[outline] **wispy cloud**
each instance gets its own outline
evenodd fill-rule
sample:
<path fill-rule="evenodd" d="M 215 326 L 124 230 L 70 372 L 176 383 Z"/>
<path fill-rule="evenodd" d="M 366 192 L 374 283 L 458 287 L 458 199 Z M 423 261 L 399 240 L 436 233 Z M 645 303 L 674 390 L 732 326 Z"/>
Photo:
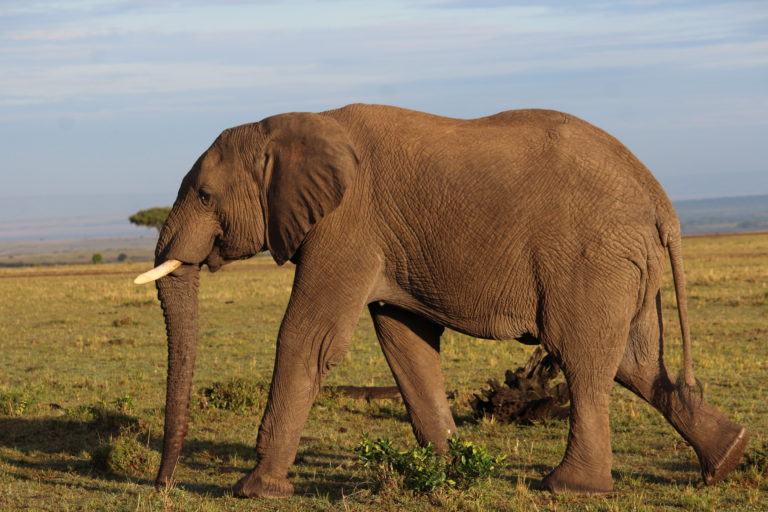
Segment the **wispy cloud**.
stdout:
<path fill-rule="evenodd" d="M 768 115 L 768 5 L 762 0 L 630 0 L 618 3 L 601 0 L 395 0 L 384 2 L 346 0 L 29 0 L 0 3 L 0 129 L 4 156 L 21 170 L 5 185 L 35 189 L 42 181 L 54 188 L 95 186 L 49 175 L 47 180 L 34 177 L 34 169 L 65 167 L 68 154 L 74 168 L 99 183 L 119 183 L 130 188 L 136 174 L 157 172 L 157 160 L 168 154 L 166 165 L 189 166 L 189 133 L 200 123 L 196 145 L 221 128 L 285 110 L 319 110 L 357 101 L 392 103 L 464 118 L 509 108 L 536 106 L 561 109 L 586 117 L 642 148 L 655 169 L 710 169 L 731 159 L 734 166 L 751 172 L 763 168 L 768 156 L 762 146 L 743 141 L 767 137 Z M 134 153 L 119 154 L 122 142 L 108 134 L 117 126 L 146 143 L 150 155 L 140 162 Z M 69 134 L 59 154 L 37 151 L 45 127 L 54 142 Z M 178 132 L 179 154 L 151 145 Z M 683 149 L 670 142 L 684 132 L 688 145 Z M 115 162 L 110 176 L 94 162 Z M 92 138 L 111 145 L 109 150 L 93 147 Z M 20 125 L 36 135 L 26 140 Z"/>
<path fill-rule="evenodd" d="M 6 34 L 4 38 L 14 41 L 42 41 L 46 42 L 55 41 L 67 41 L 109 35 L 111 31 L 100 29 L 85 30 L 70 28 L 64 28 L 62 29 L 40 30 L 13 31 Z"/>
<path fill-rule="evenodd" d="M 768 10 L 754 2 L 664 3 L 634 2 L 646 10 L 618 9 L 596 2 L 585 2 L 579 10 L 567 7 L 571 2 L 546 2 L 456 1 L 411 3 L 410 19 L 396 9 L 371 8 L 348 2 L 295 2 L 286 4 L 263 1 L 219 2 L 210 0 L 187 3 L 172 1 L 152 2 L 135 0 L 116 2 L 77 1 L 58 8 L 63 13 L 78 12 L 74 19 L 64 15 L 58 24 L 49 18 L 46 26 L 25 27 L 0 33 L 0 63 L 6 72 L 0 82 L 0 93 L 17 101 L 38 102 L 92 94 L 112 95 L 271 85 L 280 89 L 292 80 L 332 82 L 345 79 L 355 83 L 395 83 L 426 74 L 435 79 L 450 79 L 460 75 L 495 76 L 528 72 L 674 66 L 696 68 L 764 67 L 768 58 L 768 36 L 754 27 L 768 23 Z M 32 1 L 28 10 L 36 12 L 44 8 L 58 9 L 48 2 Z M 472 14 L 460 13 L 446 7 L 471 7 Z"/>

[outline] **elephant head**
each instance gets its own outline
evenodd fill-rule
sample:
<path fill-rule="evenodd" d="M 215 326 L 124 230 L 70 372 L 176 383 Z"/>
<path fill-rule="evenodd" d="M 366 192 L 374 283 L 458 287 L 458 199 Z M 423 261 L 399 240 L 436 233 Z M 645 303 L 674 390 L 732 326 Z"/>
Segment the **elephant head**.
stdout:
<path fill-rule="evenodd" d="M 228 262 L 249 257 L 268 249 L 278 265 L 295 258 L 308 232 L 339 205 L 355 174 L 357 159 L 350 138 L 338 122 L 320 114 L 292 113 L 272 117 L 259 122 L 225 130 L 198 160 L 183 180 L 174 205 L 161 231 L 156 249 L 156 267 L 135 279 L 137 284 L 157 280 L 158 295 L 164 313 L 168 342 L 168 367 L 163 454 L 156 485 L 164 485 L 171 478 L 183 444 L 188 422 L 188 412 L 197 341 L 197 294 L 200 268 L 205 264 L 213 272 Z"/>

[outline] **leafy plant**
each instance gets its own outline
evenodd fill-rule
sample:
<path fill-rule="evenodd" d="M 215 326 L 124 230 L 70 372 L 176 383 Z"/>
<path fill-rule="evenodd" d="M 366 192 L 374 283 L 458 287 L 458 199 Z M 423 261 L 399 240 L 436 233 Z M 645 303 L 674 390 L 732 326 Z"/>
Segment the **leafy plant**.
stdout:
<path fill-rule="evenodd" d="M 112 401 L 112 403 L 117 410 L 122 413 L 129 412 L 133 407 L 133 400 L 131 396 L 126 394 L 126 395 L 117 398 Z"/>
<path fill-rule="evenodd" d="M 110 405 L 102 402 L 97 405 L 80 405 L 65 409 L 65 416 L 68 421 L 88 424 L 90 428 L 96 431 L 104 433 L 131 432 L 137 432 L 141 430 L 143 426 L 141 420 L 125 413 L 132 405 L 131 398 L 127 397 L 115 399 L 112 404 L 117 410 L 113 409 Z"/>
<path fill-rule="evenodd" d="M 398 451 L 389 439 L 370 440 L 366 435 L 356 450 L 365 467 L 373 470 L 376 477 L 382 486 L 397 484 L 400 480 L 404 487 L 418 493 L 430 492 L 442 487 L 451 487 L 461 489 L 466 489 L 489 477 L 495 471 L 504 465 L 505 456 L 490 456 L 486 449 L 455 437 L 448 440 L 448 452 L 443 455 L 437 453 L 432 444 L 417 446 L 407 450 Z"/>
<path fill-rule="evenodd" d="M 502 455 L 493 456 L 489 455 L 486 448 L 476 445 L 471 442 L 463 441 L 455 437 L 448 440 L 449 447 L 448 456 L 452 460 L 450 473 L 458 488 L 466 488 L 472 486 L 475 482 L 490 477 L 493 472 L 505 464 L 506 456 Z"/>
<path fill-rule="evenodd" d="M 753 448 L 746 453 L 745 458 L 745 464 L 747 467 L 752 466 L 760 473 L 768 473 L 768 442 L 764 442 L 761 446 Z"/>
<path fill-rule="evenodd" d="M 0 414 L 10 416 L 19 416 L 23 415 L 33 401 L 33 393 L 28 390 L 24 391 L 8 390 L 0 390 Z"/>
<path fill-rule="evenodd" d="M 90 457 L 95 468 L 102 471 L 136 477 L 145 476 L 153 471 L 159 463 L 159 454 L 152 450 L 138 439 L 137 434 L 132 434 L 125 432 L 99 445 Z"/>

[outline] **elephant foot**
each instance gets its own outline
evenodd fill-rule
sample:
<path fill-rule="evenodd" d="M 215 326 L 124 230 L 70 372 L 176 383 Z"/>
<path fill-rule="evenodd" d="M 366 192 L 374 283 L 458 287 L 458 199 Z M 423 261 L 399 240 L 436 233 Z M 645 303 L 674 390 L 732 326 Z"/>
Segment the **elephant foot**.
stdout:
<path fill-rule="evenodd" d="M 722 443 L 720 449 L 714 451 L 716 456 L 709 458 L 700 456 L 702 476 L 706 485 L 709 486 L 716 484 L 720 481 L 737 466 L 746 447 L 749 436 L 745 428 L 738 425 L 735 426 L 739 429 L 735 434 L 730 437 L 726 437 L 728 443 Z"/>
<path fill-rule="evenodd" d="M 543 480 L 540 487 L 555 494 L 563 493 L 588 494 L 605 494 L 613 492 L 613 482 L 609 471 L 607 475 L 597 476 L 593 474 L 589 474 L 583 470 L 561 465 L 556 468 L 548 475 Z"/>
<path fill-rule="evenodd" d="M 294 487 L 287 478 L 275 478 L 264 475 L 257 474 L 253 471 L 238 481 L 232 488 L 234 496 L 245 498 L 284 498 L 291 497 L 294 492 Z"/>

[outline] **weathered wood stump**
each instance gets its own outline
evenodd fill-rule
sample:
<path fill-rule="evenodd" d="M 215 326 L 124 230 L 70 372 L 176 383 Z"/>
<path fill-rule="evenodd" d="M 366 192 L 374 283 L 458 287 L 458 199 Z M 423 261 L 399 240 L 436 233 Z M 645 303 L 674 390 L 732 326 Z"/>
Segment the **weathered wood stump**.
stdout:
<path fill-rule="evenodd" d="M 541 419 L 563 419 L 568 417 L 569 408 L 564 406 L 570 399 L 566 382 L 561 382 L 551 387 L 550 382 L 560 374 L 559 366 L 551 355 L 546 354 L 540 346 L 535 351 L 524 367 L 519 368 L 513 372 L 508 369 L 505 373 L 505 382 L 503 386 L 494 379 L 487 381 L 491 389 L 481 390 L 482 395 L 475 394 L 470 403 L 476 418 L 491 417 L 500 422 L 529 425 Z"/>

